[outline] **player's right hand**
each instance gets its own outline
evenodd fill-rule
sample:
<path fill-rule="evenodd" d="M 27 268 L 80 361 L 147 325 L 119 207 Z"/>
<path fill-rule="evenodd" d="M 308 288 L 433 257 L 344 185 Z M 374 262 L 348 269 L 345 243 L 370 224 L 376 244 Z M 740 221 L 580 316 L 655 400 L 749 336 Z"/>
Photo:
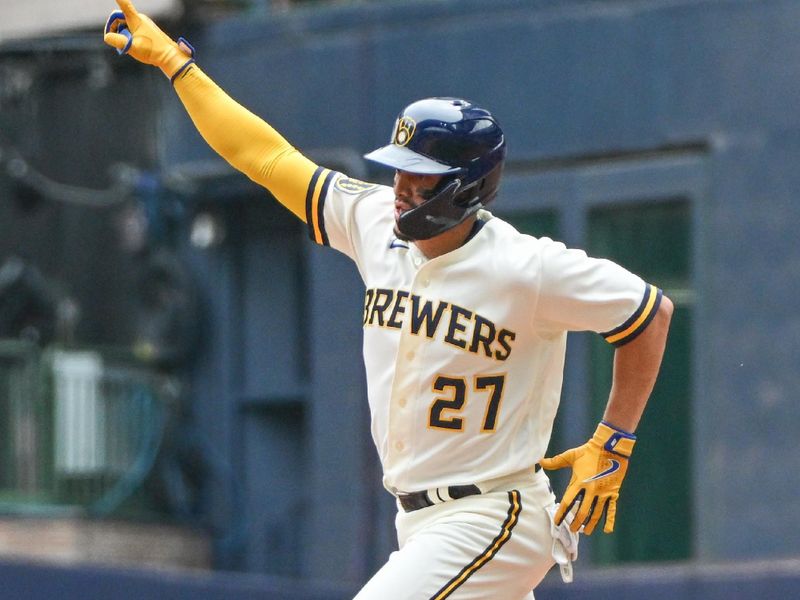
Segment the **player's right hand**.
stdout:
<path fill-rule="evenodd" d="M 159 67 L 171 79 L 189 63 L 193 61 L 193 49 L 181 38 L 177 43 L 168 36 L 146 15 L 138 13 L 130 0 L 116 0 L 120 10 L 112 12 L 105 25 L 104 38 L 105 43 L 117 49 L 120 54 L 127 54 L 141 62 Z"/>

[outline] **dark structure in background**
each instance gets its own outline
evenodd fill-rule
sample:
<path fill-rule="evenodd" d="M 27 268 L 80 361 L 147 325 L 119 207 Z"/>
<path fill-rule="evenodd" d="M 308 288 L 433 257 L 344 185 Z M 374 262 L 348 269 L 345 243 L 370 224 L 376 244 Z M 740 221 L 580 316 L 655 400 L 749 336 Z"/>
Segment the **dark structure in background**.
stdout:
<path fill-rule="evenodd" d="M 37 268 L 14 256 L 9 256 L 0 266 L 0 337 L 28 339 L 40 343 L 50 343 L 56 335 L 58 316 L 58 293 L 53 286 L 41 273 Z"/>
<path fill-rule="evenodd" d="M 577 577 L 591 565 L 678 559 L 696 564 L 752 559 L 781 559 L 800 555 L 798 506 L 791 492 L 800 486 L 800 455 L 796 452 L 799 322 L 794 308 L 800 260 L 795 231 L 800 211 L 800 118 L 795 108 L 800 97 L 800 5 L 789 0 L 560 2 L 450 0 L 321 8 L 267 19 L 237 18 L 183 32 L 200 49 L 201 65 L 216 81 L 314 159 L 358 177 L 371 177 L 357 156 L 386 140 L 396 110 L 418 97 L 445 94 L 472 98 L 493 109 L 509 135 L 509 167 L 494 210 L 536 235 L 547 234 L 622 262 L 664 288 L 678 306 L 662 377 L 639 432 L 642 440 L 620 506 L 619 533 L 585 540 Z M 191 370 L 192 421 L 212 451 L 225 481 L 208 500 L 211 521 L 228 527 L 235 500 L 243 502 L 243 537 L 218 547 L 218 565 L 247 572 L 329 581 L 356 589 L 393 549 L 392 501 L 383 490 L 369 431 L 360 353 L 361 283 L 346 258 L 307 243 L 302 225 L 259 189 L 215 161 L 159 74 L 122 60 L 92 38 L 82 49 L 0 53 L 3 138 L 55 180 L 92 187 L 112 187 L 115 162 L 154 174 L 160 198 L 178 198 L 177 225 L 169 242 L 198 282 L 204 307 L 204 336 Z M 116 251 L 104 210 L 55 207 L 18 195 L 8 174 L 0 176 L 2 255 L 20 254 L 66 283 L 92 316 L 79 330 L 86 342 L 131 340 L 128 254 Z M 572 338 L 556 443 L 562 448 L 583 441 L 606 392 L 609 351 L 584 334 Z M 664 585 L 649 583 L 648 594 L 734 597 L 735 577 L 677 570 Z M 753 571 L 758 590 L 797 589 L 797 577 Z M 34 74 L 25 101 L 13 99 L 10 74 L 21 68 Z M 621 584 L 639 598 L 635 573 Z M 121 114 L 145 124 L 126 129 Z M 589 578 L 598 591 L 608 584 Z"/>

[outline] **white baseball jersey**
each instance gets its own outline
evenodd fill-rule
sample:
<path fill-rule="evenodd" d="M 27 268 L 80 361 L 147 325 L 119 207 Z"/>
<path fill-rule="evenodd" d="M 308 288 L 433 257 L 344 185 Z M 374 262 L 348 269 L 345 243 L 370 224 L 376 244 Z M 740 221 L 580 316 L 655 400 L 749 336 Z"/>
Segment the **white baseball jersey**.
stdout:
<path fill-rule="evenodd" d="M 452 485 L 478 483 L 532 468 L 546 451 L 561 392 L 567 331 L 588 330 L 602 333 L 609 342 L 620 345 L 632 339 L 645 328 L 657 310 L 661 291 L 611 261 L 591 258 L 550 239 L 521 234 L 509 224 L 485 211 L 478 213 L 483 225 L 461 248 L 429 260 L 411 243 L 398 240 L 394 234 L 394 191 L 389 187 L 366 183 L 320 167 L 310 184 L 307 199 L 307 222 L 312 239 L 343 252 L 355 262 L 366 287 L 363 317 L 363 350 L 368 387 L 372 435 L 383 466 L 385 487 L 396 494 Z"/>

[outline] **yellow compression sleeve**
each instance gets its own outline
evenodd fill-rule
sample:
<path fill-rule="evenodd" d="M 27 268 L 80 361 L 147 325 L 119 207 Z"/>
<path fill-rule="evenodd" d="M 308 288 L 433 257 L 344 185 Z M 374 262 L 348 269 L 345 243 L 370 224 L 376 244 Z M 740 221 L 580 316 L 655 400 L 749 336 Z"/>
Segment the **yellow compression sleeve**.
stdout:
<path fill-rule="evenodd" d="M 200 134 L 213 149 L 236 169 L 242 172 L 255 182 L 269 190 L 280 203 L 306 223 L 306 193 L 317 165 L 304 156 L 267 123 L 239 104 L 218 86 L 195 64 L 182 73 L 174 82 L 175 90 Z"/>

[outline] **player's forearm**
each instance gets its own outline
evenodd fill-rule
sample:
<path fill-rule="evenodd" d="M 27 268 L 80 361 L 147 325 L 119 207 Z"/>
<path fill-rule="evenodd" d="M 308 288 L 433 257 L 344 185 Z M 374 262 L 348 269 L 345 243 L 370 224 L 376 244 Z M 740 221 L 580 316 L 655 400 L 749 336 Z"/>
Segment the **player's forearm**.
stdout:
<path fill-rule="evenodd" d="M 267 188 L 279 201 L 305 222 L 305 197 L 309 182 L 317 166 L 292 147 L 275 129 L 235 101 L 196 66 L 192 66 L 174 81 L 175 90 L 200 134 L 212 148 L 235 168 L 257 183 Z"/>
<path fill-rule="evenodd" d="M 664 353 L 669 326 L 674 306 L 667 297 L 663 296 L 657 313 L 646 329 L 636 339 L 615 350 L 612 388 L 603 420 L 622 430 L 634 432 L 642 415 L 655 383 Z"/>

